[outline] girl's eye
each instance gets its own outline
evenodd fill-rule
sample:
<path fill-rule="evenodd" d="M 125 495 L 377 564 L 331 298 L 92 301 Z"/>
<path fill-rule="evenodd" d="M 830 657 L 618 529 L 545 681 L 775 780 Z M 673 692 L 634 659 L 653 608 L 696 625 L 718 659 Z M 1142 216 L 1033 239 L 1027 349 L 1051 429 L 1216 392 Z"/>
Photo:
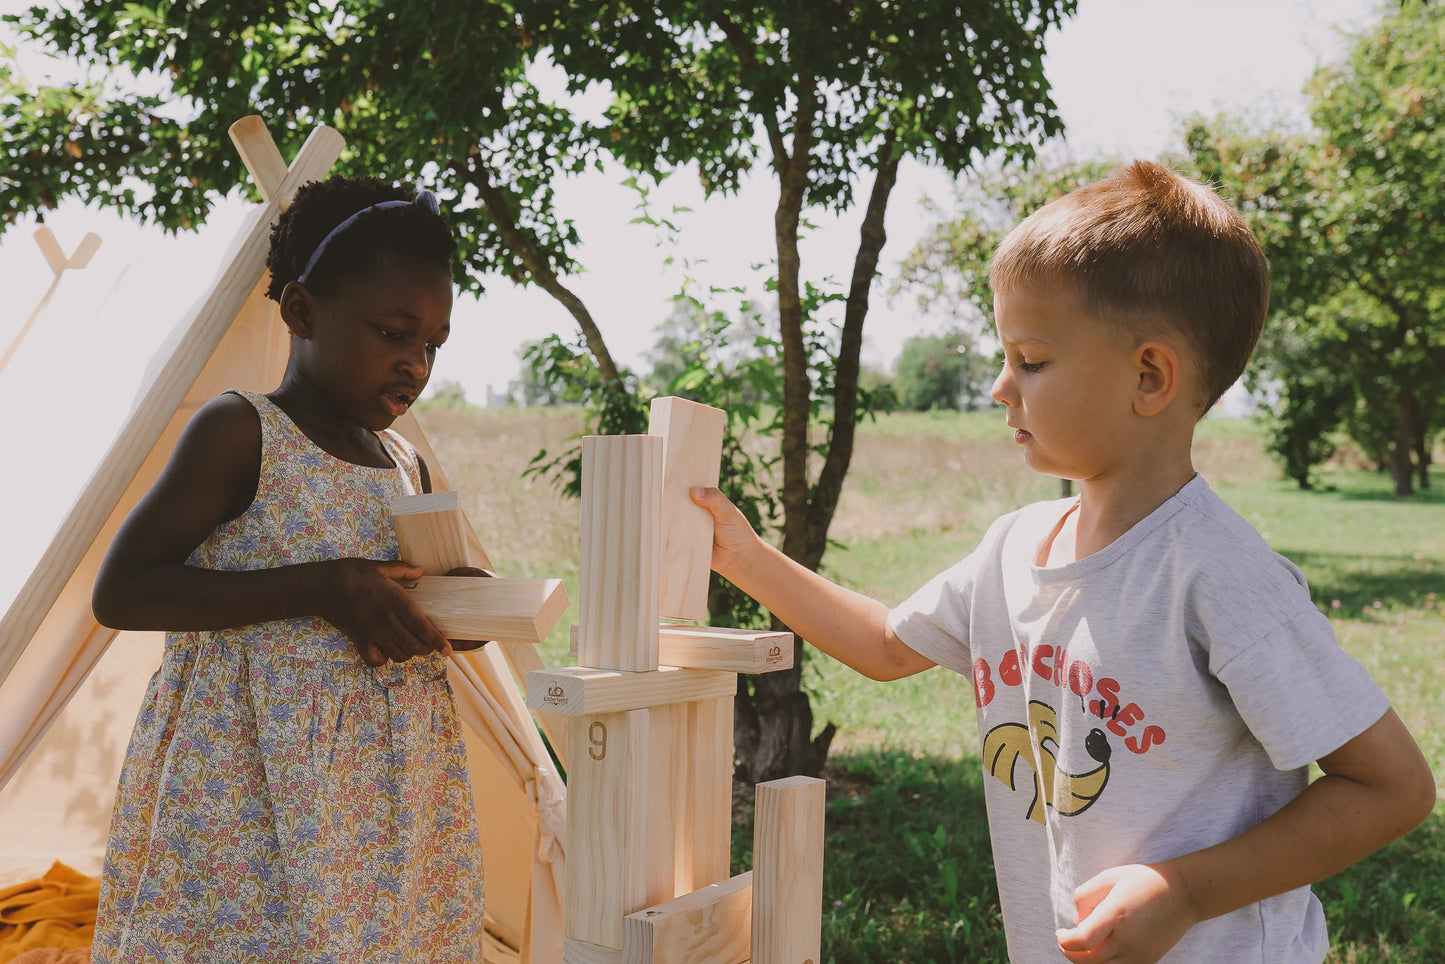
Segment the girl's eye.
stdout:
<path fill-rule="evenodd" d="M 399 341 L 404 340 L 405 336 L 401 332 L 390 329 L 383 328 L 378 330 L 382 337 L 388 340 L 395 341 Z"/>

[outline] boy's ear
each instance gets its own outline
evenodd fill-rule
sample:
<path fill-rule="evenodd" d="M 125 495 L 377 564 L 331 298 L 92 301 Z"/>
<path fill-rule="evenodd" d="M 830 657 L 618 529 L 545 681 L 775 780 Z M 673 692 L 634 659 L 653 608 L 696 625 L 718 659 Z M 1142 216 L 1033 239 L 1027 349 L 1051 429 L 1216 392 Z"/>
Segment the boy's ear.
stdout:
<path fill-rule="evenodd" d="M 1148 341 L 1140 344 L 1135 350 L 1137 381 L 1134 400 L 1134 411 L 1141 416 L 1154 416 L 1165 410 L 1182 389 L 1183 361 L 1176 349 L 1165 341 Z"/>
<path fill-rule="evenodd" d="M 279 303 L 280 316 L 292 334 L 296 337 L 304 340 L 310 338 L 312 314 L 315 309 L 315 298 L 304 285 L 293 280 L 284 287 Z"/>

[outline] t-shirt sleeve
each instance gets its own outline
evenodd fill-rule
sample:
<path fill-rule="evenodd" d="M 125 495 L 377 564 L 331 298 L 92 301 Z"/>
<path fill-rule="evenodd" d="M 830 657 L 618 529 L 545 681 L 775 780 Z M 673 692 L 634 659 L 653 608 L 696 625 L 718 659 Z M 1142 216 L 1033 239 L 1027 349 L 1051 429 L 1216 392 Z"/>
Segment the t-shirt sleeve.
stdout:
<path fill-rule="evenodd" d="M 972 676 L 972 665 L 969 643 L 969 615 L 981 548 L 936 576 L 888 614 L 887 625 L 905 645 L 938 664 L 961 674 Z"/>
<path fill-rule="evenodd" d="M 1391 706 L 1367 670 L 1339 646 L 1332 626 L 1324 615 L 1312 607 L 1285 621 L 1216 668 L 1215 675 L 1228 689 L 1238 712 L 1279 770 L 1302 767 L 1332 752 L 1377 722 Z"/>

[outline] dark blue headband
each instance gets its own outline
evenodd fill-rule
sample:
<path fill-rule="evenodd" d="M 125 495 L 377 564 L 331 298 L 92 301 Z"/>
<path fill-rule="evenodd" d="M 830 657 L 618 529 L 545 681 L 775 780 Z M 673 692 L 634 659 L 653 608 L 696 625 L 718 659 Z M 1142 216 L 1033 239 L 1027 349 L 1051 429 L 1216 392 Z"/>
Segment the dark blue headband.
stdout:
<path fill-rule="evenodd" d="M 382 201 L 363 208 L 346 218 L 331 230 L 316 247 L 297 279 L 299 283 L 304 283 L 332 240 L 355 222 L 363 215 L 375 211 L 405 206 L 413 204 L 434 215 L 439 215 L 439 205 L 434 193 L 425 189 L 419 189 L 413 201 L 395 200 Z"/>

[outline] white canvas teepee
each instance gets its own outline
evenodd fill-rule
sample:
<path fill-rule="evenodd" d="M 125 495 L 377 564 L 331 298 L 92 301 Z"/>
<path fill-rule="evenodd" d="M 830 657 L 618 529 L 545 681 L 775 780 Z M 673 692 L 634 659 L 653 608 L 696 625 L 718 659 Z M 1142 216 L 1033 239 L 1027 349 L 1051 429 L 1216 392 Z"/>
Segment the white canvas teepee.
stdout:
<path fill-rule="evenodd" d="M 273 303 L 264 298 L 269 227 L 302 183 L 325 176 L 343 146 L 339 133 L 318 127 L 288 168 L 258 118 L 246 118 L 231 133 L 267 202 L 249 210 L 207 291 L 153 354 L 130 402 L 124 394 L 85 398 L 87 386 L 50 379 L 74 403 L 78 399 L 86 425 L 101 427 L 100 440 L 82 439 L 61 420 L 49 425 L 54 448 L 8 450 L 0 476 L 0 519 L 10 531 L 34 508 L 24 494 L 61 477 L 78 493 L 53 520 L 37 520 L 49 538 L 18 546 L 19 565 L 0 575 L 0 759 L 0 886 L 40 875 L 57 858 L 86 873 L 98 874 L 121 760 L 148 679 L 160 662 L 160 634 L 117 633 L 96 624 L 88 602 L 98 567 L 119 524 L 157 477 L 185 423 L 201 403 L 230 388 L 268 391 L 279 384 L 289 344 Z M 565 815 L 561 783 L 512 675 L 541 665 L 531 649 L 493 645 L 454 658 L 449 672 L 466 735 L 487 875 L 488 962 L 560 962 L 562 938 L 560 893 Z M 81 338 L 126 337 L 109 316 L 125 277 L 124 267 L 80 294 L 79 271 L 58 277 L 24 327 L 63 329 L 78 312 L 102 321 Z M 395 425 L 426 458 L 435 490 L 447 489 L 446 473 L 413 415 Z M 65 359 L 38 350 L 27 358 L 23 330 L 7 349 L 13 368 L 49 364 L 60 374 Z M 20 406 L 34 406 L 33 418 L 42 420 L 51 400 L 20 397 L 0 370 L 0 397 L 14 416 Z"/>

